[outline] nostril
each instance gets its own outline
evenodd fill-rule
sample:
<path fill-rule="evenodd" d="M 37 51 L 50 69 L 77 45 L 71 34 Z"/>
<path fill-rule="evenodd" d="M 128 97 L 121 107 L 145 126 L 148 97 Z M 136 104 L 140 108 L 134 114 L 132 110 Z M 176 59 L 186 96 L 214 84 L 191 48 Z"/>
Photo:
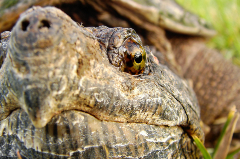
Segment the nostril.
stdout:
<path fill-rule="evenodd" d="M 47 20 L 41 20 L 39 27 L 39 29 L 46 27 L 46 28 L 50 28 L 50 22 Z"/>
<path fill-rule="evenodd" d="M 24 20 L 23 22 L 22 20 L 22 30 L 25 31 L 27 30 L 27 28 L 29 25 L 30 24 L 28 20 Z"/>

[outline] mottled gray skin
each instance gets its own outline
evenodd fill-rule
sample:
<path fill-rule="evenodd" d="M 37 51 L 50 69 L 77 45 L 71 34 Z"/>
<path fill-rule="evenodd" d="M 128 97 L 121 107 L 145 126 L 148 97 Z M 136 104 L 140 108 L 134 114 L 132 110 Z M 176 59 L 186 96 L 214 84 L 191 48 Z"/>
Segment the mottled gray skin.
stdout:
<path fill-rule="evenodd" d="M 216 50 L 208 48 L 205 44 L 206 40 L 216 33 L 204 20 L 184 9 L 173 0 L 126 0 L 122 1 L 110 0 L 57 0 L 18 0 L 14 1 L 4 0 L 0 2 L 0 32 L 12 29 L 20 14 L 30 7 L 35 5 L 40 6 L 55 6 L 61 9 L 75 21 L 86 26 L 100 26 L 133 28 L 141 38 L 143 44 L 150 46 L 151 51 L 156 57 L 160 58 L 159 62 L 165 65 L 174 72 L 191 83 L 192 86 L 197 96 L 201 110 L 201 120 L 210 127 L 205 131 L 206 135 L 205 146 L 209 147 L 213 147 L 216 139 L 219 135 L 224 123 L 216 125 L 215 121 L 219 121 L 225 118 L 232 106 L 236 106 L 239 113 L 240 107 L 240 68 L 223 58 L 220 53 Z M 240 120 L 236 126 L 234 137 L 239 138 L 240 126 Z M 17 103 L 13 104 L 13 108 Z"/>
<path fill-rule="evenodd" d="M 6 57 L 8 42 L 10 38 L 11 32 L 7 31 L 2 33 L 1 34 L 0 52 L 0 66 L 1 66 Z"/>
<path fill-rule="evenodd" d="M 211 126 L 217 118 L 226 117 L 231 107 L 235 105 L 238 111 L 240 108 L 240 68 L 232 64 L 223 58 L 218 51 L 209 48 L 205 45 L 206 37 L 212 37 L 216 32 L 205 21 L 194 14 L 190 13 L 180 6 L 173 0 L 130 0 L 126 1 L 104 0 L 106 1 L 98 0 L 70 0 L 66 1 L 62 0 L 26 0 L 12 1 L 4 0 L 0 9 L 0 32 L 11 29 L 18 18 L 18 16 L 28 8 L 35 5 L 42 6 L 53 5 L 62 10 L 72 18 L 79 23 L 83 23 L 84 26 L 96 26 L 105 25 L 111 27 L 123 27 L 135 29 L 145 45 L 154 46 L 150 48 L 157 57 L 164 57 L 159 61 L 166 65 L 177 74 L 193 83 L 193 88 L 197 96 L 201 110 L 201 118 L 207 125 Z M 218 135 L 219 131 L 212 131 L 209 138 L 212 139 Z M 237 123 L 236 132 L 240 132 L 240 124 Z M 161 54 L 157 54 L 160 50 Z"/>
<path fill-rule="evenodd" d="M 146 47 L 147 61 L 143 74 L 136 76 L 121 71 L 110 63 L 107 54 L 111 40 L 117 40 L 121 43 L 121 38 L 113 36 L 112 32 L 124 30 L 123 28 L 115 28 L 111 29 L 106 27 L 90 28 L 80 26 L 58 9 L 51 7 L 43 8 L 35 7 L 22 14 L 12 31 L 8 46 L 8 50 L 0 71 L 0 114 L 1 119 L 0 126 L 0 157 L 17 157 L 17 151 L 22 157 L 37 158 L 44 158 L 48 157 L 57 158 L 157 158 L 197 158 L 201 156 L 191 138 L 193 134 L 204 140 L 203 133 L 200 127 L 200 117 L 198 103 L 193 91 L 184 81 L 165 66 L 157 63 L 150 51 Z M 133 29 L 129 29 L 129 36 L 137 36 Z"/>

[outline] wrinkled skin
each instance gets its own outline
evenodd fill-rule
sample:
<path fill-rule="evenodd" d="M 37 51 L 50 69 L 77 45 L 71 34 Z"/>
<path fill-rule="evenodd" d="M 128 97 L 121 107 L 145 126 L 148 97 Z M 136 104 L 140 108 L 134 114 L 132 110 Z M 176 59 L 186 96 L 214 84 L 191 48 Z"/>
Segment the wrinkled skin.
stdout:
<path fill-rule="evenodd" d="M 85 0 L 78 1 L 74 0 L 63 1 L 59 0 L 36 0 L 20 1 L 15 3 L 9 4 L 1 7 L 0 22 L 0 32 L 6 30 L 10 30 L 18 18 L 19 14 L 23 12 L 28 8 L 34 5 L 39 5 L 44 6 L 49 5 L 53 5 L 61 9 L 76 21 L 86 26 L 96 26 L 105 25 L 111 27 L 124 27 L 133 28 L 139 34 L 144 45 L 154 46 L 154 53 L 157 57 L 162 56 L 164 60 L 160 61 L 168 66 L 173 71 L 184 78 L 190 80 L 197 95 L 201 108 L 201 116 L 204 123 L 211 125 L 215 119 L 226 116 L 231 106 L 235 105 L 239 111 L 240 103 L 239 98 L 240 92 L 240 69 L 224 59 L 217 51 L 209 49 L 205 45 L 205 36 L 211 36 L 215 34 L 215 31 L 209 27 L 203 19 L 199 19 L 196 15 L 191 14 L 178 5 L 172 0 L 165 1 L 151 0 L 147 4 L 145 0 L 114 1 L 108 0 L 104 2 L 100 0 L 93 0 L 89 1 Z M 238 124 L 235 132 L 240 132 L 240 124 Z M 157 54 L 160 51 L 162 55 Z"/>
<path fill-rule="evenodd" d="M 45 0 L 35 0 L 21 1 L 16 1 L 18 5 L 8 5 L 9 8 L 1 7 L 0 22 L 0 31 L 10 30 L 16 21 L 20 13 L 25 11 L 29 6 L 38 5 L 44 6 L 49 5 L 53 5 L 61 9 L 77 22 L 81 23 L 85 26 L 96 26 L 105 25 L 111 27 L 123 27 L 134 28 L 139 35 L 144 44 L 152 46 L 151 50 L 159 59 L 160 63 L 164 64 L 174 72 L 192 83 L 193 88 L 196 93 L 201 109 L 201 118 L 203 122 L 210 126 L 211 130 L 206 137 L 206 146 L 212 147 L 214 142 L 218 136 L 223 124 L 218 125 L 214 124 L 216 119 L 221 118 L 226 116 L 232 106 L 235 105 L 238 111 L 240 110 L 240 69 L 224 59 L 217 51 L 210 49 L 205 46 L 206 36 L 212 36 L 216 32 L 210 28 L 203 20 L 188 12 L 178 5 L 172 0 L 165 1 L 159 0 L 150 0 L 148 4 L 143 0 L 134 0 L 122 1 L 80 0 L 67 0 L 69 1 L 53 0 L 49 1 Z M 236 128 L 234 137 L 239 138 L 240 124 L 238 123 Z M 191 33 L 191 36 L 186 35 Z"/>
<path fill-rule="evenodd" d="M 7 52 L 1 52 L 3 63 L 0 70 L 1 118 L 0 156 L 17 157 L 17 153 L 24 157 L 35 158 L 44 158 L 48 157 L 59 158 L 65 158 L 69 157 L 78 158 L 134 158 L 138 157 L 147 158 L 200 158 L 200 154 L 190 135 L 196 135 L 203 141 L 203 132 L 200 127 L 200 113 L 197 100 L 193 91 L 184 81 L 165 66 L 158 63 L 148 48 L 143 48 L 147 58 L 142 73 L 138 75 L 132 75 L 132 71 L 127 70 L 113 65 L 108 55 L 112 53 L 111 48 L 115 49 L 115 54 L 120 55 L 121 45 L 127 45 L 130 52 L 132 43 L 143 49 L 140 39 L 133 29 L 99 27 L 94 29 L 80 26 L 58 9 L 51 7 L 45 8 L 35 7 L 22 14 L 12 31 L 4 39 L 7 43 Z M 131 43 L 126 43 L 130 39 Z M 126 58 L 122 57 L 120 61 Z"/>

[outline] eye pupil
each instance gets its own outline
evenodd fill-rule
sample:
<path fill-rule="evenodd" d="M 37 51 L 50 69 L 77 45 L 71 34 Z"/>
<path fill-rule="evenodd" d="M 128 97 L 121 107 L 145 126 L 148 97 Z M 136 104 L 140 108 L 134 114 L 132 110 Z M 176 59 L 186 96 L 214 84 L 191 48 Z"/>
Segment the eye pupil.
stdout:
<path fill-rule="evenodd" d="M 134 55 L 134 59 L 136 63 L 141 63 L 142 61 L 142 54 L 141 53 L 137 53 Z"/>

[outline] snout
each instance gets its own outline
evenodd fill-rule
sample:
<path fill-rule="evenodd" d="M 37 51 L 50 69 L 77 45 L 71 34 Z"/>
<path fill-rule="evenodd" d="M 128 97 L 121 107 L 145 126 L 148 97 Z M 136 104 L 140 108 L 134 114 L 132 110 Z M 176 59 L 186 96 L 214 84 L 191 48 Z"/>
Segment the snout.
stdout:
<path fill-rule="evenodd" d="M 47 48 L 51 46 L 57 42 L 62 35 L 60 30 L 62 22 L 52 13 L 42 9 L 39 7 L 34 7 L 27 12 L 21 15 L 20 19 L 19 20 L 16 24 L 13 31 L 12 32 L 13 44 L 15 48 L 17 53 L 21 53 L 20 57 L 25 55 L 29 57 L 34 56 L 36 52 L 30 52 L 30 50 L 43 49 Z M 32 11 L 35 10 L 37 11 Z"/>

